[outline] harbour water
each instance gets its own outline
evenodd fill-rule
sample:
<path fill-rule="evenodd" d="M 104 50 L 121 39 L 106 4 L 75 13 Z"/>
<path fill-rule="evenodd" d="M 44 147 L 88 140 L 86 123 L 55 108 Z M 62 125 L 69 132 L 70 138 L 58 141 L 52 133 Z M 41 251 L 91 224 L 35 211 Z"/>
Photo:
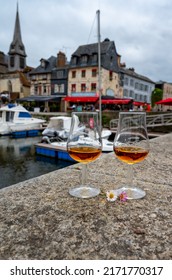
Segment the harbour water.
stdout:
<path fill-rule="evenodd" d="M 35 144 L 40 142 L 41 137 L 33 137 L 14 139 L 8 136 L 0 137 L 0 189 L 1 189 L 14 184 L 36 177 L 58 169 L 66 167 L 74 163 L 66 161 L 36 155 L 35 150 Z"/>

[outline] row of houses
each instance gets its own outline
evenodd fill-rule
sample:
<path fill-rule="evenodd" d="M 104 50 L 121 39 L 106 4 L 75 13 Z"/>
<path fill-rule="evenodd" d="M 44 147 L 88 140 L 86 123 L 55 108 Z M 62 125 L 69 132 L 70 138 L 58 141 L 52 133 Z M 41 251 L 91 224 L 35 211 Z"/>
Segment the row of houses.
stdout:
<path fill-rule="evenodd" d="M 74 104 L 78 105 L 91 104 L 96 105 L 100 94 L 102 95 L 102 102 L 106 107 L 108 104 L 117 105 L 117 98 L 120 105 L 130 104 L 132 99 L 137 105 L 151 102 L 151 95 L 156 83 L 150 79 L 135 72 L 135 68 L 127 68 L 125 64 L 121 62 L 121 56 L 117 53 L 115 43 L 107 38 L 100 43 L 101 57 L 101 70 L 99 74 L 98 62 L 98 43 L 83 45 L 79 46 L 71 56 L 69 63 L 64 52 L 59 51 L 56 56 L 51 56 L 47 59 L 41 57 L 39 65 L 35 68 L 26 66 L 26 54 L 24 45 L 22 41 L 18 7 L 17 9 L 13 40 L 9 49 L 8 56 L 0 51 L 0 91 L 1 95 L 8 95 L 11 100 L 43 102 L 47 110 L 49 110 L 49 102 L 56 104 L 56 110 L 65 111 Z M 99 82 L 99 75 L 101 76 L 101 89 Z M 172 93 L 172 85 L 171 87 L 171 95 Z"/>

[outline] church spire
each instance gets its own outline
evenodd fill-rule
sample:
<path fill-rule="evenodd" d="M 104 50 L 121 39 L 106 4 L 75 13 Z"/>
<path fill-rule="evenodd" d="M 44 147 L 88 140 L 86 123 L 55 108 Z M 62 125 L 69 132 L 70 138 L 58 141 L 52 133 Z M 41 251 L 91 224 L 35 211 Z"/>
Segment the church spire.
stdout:
<path fill-rule="evenodd" d="M 24 45 L 22 41 L 21 31 L 20 26 L 19 12 L 18 5 L 18 1 L 17 3 L 17 7 L 15 25 L 14 29 L 13 40 L 11 44 L 10 43 L 9 56 L 9 61 L 8 65 L 9 67 L 9 71 L 23 70 L 26 66 L 26 54 Z"/>

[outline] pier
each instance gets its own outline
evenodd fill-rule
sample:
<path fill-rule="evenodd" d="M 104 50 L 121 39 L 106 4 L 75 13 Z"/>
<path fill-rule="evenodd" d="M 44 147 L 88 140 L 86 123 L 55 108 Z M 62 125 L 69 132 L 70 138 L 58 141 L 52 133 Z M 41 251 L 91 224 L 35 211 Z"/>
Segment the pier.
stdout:
<path fill-rule="evenodd" d="M 137 260 L 149 259 L 158 260 L 172 260 L 172 144 L 172 133 L 150 140 L 150 152 L 147 158 L 141 163 L 134 165 L 134 184 L 146 191 L 146 196 L 139 200 L 129 200 L 125 202 L 116 201 L 112 202 L 107 201 L 105 194 L 109 190 L 118 188 L 127 181 L 127 165 L 117 160 L 114 153 L 102 154 L 98 160 L 89 164 L 88 173 L 88 181 L 94 186 L 98 186 L 101 190 L 101 194 L 95 198 L 87 199 L 72 198 L 67 191 L 80 182 L 82 164 L 78 163 L 33 179 L 0 190 L 0 259 L 13 260 L 31 259 L 44 260 L 79 260 Z"/>

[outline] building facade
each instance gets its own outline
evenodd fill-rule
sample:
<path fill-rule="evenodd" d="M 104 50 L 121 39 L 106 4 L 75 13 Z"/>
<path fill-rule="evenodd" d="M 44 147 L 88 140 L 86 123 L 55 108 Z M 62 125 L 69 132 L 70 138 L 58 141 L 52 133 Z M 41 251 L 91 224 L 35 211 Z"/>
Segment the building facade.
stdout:
<path fill-rule="evenodd" d="M 165 82 L 163 81 L 159 81 L 158 83 L 157 81 L 155 87 L 161 89 L 163 92 L 163 99 L 172 98 L 172 83 Z"/>
<path fill-rule="evenodd" d="M 92 44 L 79 46 L 77 50 L 72 54 L 70 62 L 68 77 L 68 97 L 66 101 L 70 102 L 70 99 L 73 103 L 74 101 L 73 97 L 76 97 L 76 102 L 79 96 L 85 97 L 85 102 L 87 102 L 87 98 L 91 101 L 90 97 L 98 97 L 98 95 L 116 97 L 122 97 L 122 90 L 120 86 L 119 76 L 118 74 L 119 70 L 118 59 L 119 59 L 114 42 L 109 40 L 110 39 L 106 39 L 100 44 L 101 56 L 101 73 L 99 73 L 98 60 L 98 43 Z M 98 82 L 101 76 L 101 88 L 99 88 L 100 83 Z"/>
<path fill-rule="evenodd" d="M 151 80 L 150 79 L 135 72 L 134 68 L 128 68 L 130 69 L 125 68 L 121 68 L 120 71 L 120 76 L 121 84 L 123 88 L 123 97 L 127 98 L 131 98 L 136 102 L 139 104 L 139 102 L 142 103 L 151 103 L 151 94 L 155 87 L 155 83 Z"/>

